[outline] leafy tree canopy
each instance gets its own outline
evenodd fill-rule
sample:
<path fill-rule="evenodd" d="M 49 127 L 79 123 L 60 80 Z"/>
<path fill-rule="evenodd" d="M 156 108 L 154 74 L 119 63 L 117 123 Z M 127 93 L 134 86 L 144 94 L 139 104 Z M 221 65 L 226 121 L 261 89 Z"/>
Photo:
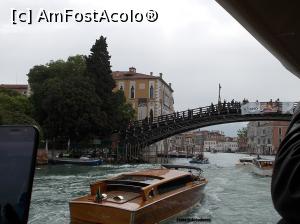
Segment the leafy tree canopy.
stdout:
<path fill-rule="evenodd" d="M 23 124 L 38 125 L 36 121 L 35 120 L 31 118 L 31 105 L 27 97 L 22 95 L 16 91 L 3 88 L 0 88 L 0 124 L 4 125 L 12 125 Z"/>
<path fill-rule="evenodd" d="M 30 100 L 33 106 L 33 112 L 35 119 L 42 125 L 46 138 L 61 138 L 74 140 L 78 142 L 84 139 L 95 137 L 108 137 L 114 130 L 118 130 L 127 124 L 129 120 L 133 118 L 134 111 L 130 105 L 126 103 L 123 91 L 113 92 L 115 84 L 111 74 L 110 57 L 107 48 L 106 39 L 101 36 L 96 42 L 91 49 L 91 54 L 88 56 L 77 55 L 69 58 L 66 61 L 62 60 L 52 61 L 45 65 L 34 66 L 28 74 L 29 82 L 33 94 L 31 95 Z"/>
<path fill-rule="evenodd" d="M 237 131 L 237 134 L 240 139 L 241 138 L 247 138 L 247 128 L 245 127 L 242 128 Z"/>

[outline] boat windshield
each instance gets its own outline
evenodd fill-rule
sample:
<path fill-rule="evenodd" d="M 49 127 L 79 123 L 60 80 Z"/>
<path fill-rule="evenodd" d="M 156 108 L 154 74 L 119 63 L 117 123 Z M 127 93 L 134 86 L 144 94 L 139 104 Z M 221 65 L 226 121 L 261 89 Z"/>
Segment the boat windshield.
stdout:
<path fill-rule="evenodd" d="M 241 157 L 240 162 L 252 162 L 254 160 L 251 158 L 242 158 Z"/>
<path fill-rule="evenodd" d="M 115 179 L 116 180 L 128 181 L 132 181 L 144 183 L 149 184 L 153 183 L 153 181 L 158 180 L 164 179 L 162 177 L 154 176 L 138 175 L 124 175 L 122 176 L 121 176 Z"/>

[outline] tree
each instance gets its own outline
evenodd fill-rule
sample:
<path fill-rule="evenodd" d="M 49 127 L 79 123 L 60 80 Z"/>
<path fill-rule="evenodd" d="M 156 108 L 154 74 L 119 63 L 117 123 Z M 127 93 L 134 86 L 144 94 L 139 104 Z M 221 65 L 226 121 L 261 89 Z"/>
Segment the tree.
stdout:
<path fill-rule="evenodd" d="M 107 47 L 106 39 L 102 35 L 95 43 L 90 50 L 91 52 L 87 58 L 86 56 L 87 75 L 93 80 L 98 96 L 105 100 L 103 103 L 112 99 L 113 95 L 112 91 L 115 86 L 115 82 L 112 77 L 111 73 L 110 56 L 108 52 Z"/>
<path fill-rule="evenodd" d="M 247 128 L 245 127 L 242 128 L 237 131 L 238 138 L 247 138 Z"/>
<path fill-rule="evenodd" d="M 104 119 L 106 123 L 105 115 L 101 111 L 101 107 L 102 103 L 95 91 L 95 88 L 90 79 L 84 75 L 86 71 L 86 65 L 84 56 L 77 55 L 73 57 L 69 57 L 67 61 L 60 60 L 56 61 L 52 61 L 46 65 L 36 66 L 31 69 L 28 75 L 31 88 L 33 93 L 30 99 L 33 105 L 34 115 L 41 124 L 45 132 L 45 137 L 52 139 L 52 138 L 71 139 L 75 141 L 79 141 L 92 136 L 99 135 L 99 131 L 104 125 L 100 122 Z"/>
<path fill-rule="evenodd" d="M 26 124 L 30 125 L 34 125 L 38 126 L 38 124 L 31 116 L 31 106 L 29 101 L 27 97 L 22 95 L 16 91 L 2 88 L 0 88 L 0 124 L 4 125 L 22 125 Z"/>
<path fill-rule="evenodd" d="M 114 118 L 111 123 L 113 130 L 119 130 L 125 128 L 132 119 L 133 119 L 135 112 L 131 105 L 132 104 L 127 103 L 126 100 L 126 96 L 125 98 L 124 93 L 122 90 L 118 90 L 120 91 L 115 92 L 113 96 L 114 97 L 112 103 L 113 101 L 113 108 L 114 108 L 112 116 Z"/>
<path fill-rule="evenodd" d="M 97 95 L 101 99 L 103 111 L 106 115 L 108 122 L 105 130 L 108 136 L 113 130 L 119 130 L 126 125 L 134 117 L 134 112 L 131 105 L 127 104 L 124 95 L 123 91 L 112 92 L 115 86 L 115 82 L 112 76 L 110 61 L 110 56 L 107 47 L 106 39 L 102 36 L 96 40 L 95 44 L 92 46 L 90 55 L 86 58 L 87 72 L 87 76 L 91 78 L 95 86 Z"/>
<path fill-rule="evenodd" d="M 112 77 L 111 73 L 110 57 L 107 48 L 106 39 L 101 36 L 92 47 L 90 55 L 88 57 L 80 55 L 69 57 L 66 61 L 62 60 L 52 61 L 45 65 L 34 66 L 28 73 L 30 87 L 33 93 L 30 98 L 33 106 L 33 111 L 34 117 L 42 126 L 46 137 L 50 139 L 60 139 L 66 141 L 71 139 L 73 143 L 96 137 L 101 138 L 109 137 L 114 130 L 118 130 L 127 125 L 134 115 L 131 105 L 127 104 L 124 95 L 122 91 L 114 93 L 113 90 L 115 83 Z"/>

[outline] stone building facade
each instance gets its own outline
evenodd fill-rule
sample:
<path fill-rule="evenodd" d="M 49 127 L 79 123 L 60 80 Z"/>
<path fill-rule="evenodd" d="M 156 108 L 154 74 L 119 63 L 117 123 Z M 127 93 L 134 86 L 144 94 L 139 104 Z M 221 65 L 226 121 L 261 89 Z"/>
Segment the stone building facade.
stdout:
<path fill-rule="evenodd" d="M 288 125 L 289 122 L 281 121 L 253 121 L 248 123 L 247 127 L 248 149 L 249 152 L 260 154 L 276 154 L 280 144 L 285 136 Z"/>
<path fill-rule="evenodd" d="M 131 67 L 128 71 L 115 71 L 111 74 L 116 82 L 116 86 L 114 91 L 119 90 L 123 90 L 126 98 L 128 102 L 132 105 L 136 112 L 136 119 L 140 120 L 150 116 L 151 112 L 154 117 L 167 114 L 174 112 L 174 105 L 173 90 L 170 83 L 167 84 L 163 79 L 162 72 L 156 77 L 151 71 L 150 75 L 139 73 L 137 73 L 135 68 Z"/>
<path fill-rule="evenodd" d="M 127 101 L 131 104 L 135 111 L 135 120 L 141 120 L 147 118 L 155 117 L 167 114 L 174 113 L 174 105 L 173 90 L 171 86 L 171 83 L 167 83 L 163 78 L 163 74 L 161 72 L 157 77 L 151 72 L 148 74 L 138 73 L 134 67 L 130 67 L 128 71 L 116 71 L 112 72 L 112 76 L 116 83 L 116 86 L 113 91 L 123 90 Z M 147 158 L 147 160 L 151 160 L 156 159 L 156 154 L 163 154 L 167 155 L 171 149 L 173 140 L 171 136 L 171 138 L 166 139 L 152 145 L 148 148 L 144 149 L 143 153 Z"/>

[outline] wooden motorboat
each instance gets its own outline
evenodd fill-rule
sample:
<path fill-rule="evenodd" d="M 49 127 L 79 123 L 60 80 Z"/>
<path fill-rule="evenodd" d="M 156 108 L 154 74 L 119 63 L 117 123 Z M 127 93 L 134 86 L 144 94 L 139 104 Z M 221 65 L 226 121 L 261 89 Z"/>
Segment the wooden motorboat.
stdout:
<path fill-rule="evenodd" d="M 164 165 L 159 169 L 154 169 L 131 173 L 126 173 L 110 179 L 98 181 L 90 185 L 90 194 L 73 200 L 69 203 L 71 223 L 90 223 L 113 224 L 150 224 L 157 223 L 175 216 L 187 210 L 200 201 L 203 197 L 203 190 L 208 181 L 200 175 L 201 169 L 197 167 L 173 165 Z M 199 171 L 198 175 L 182 170 L 177 170 L 180 168 Z"/>
<path fill-rule="evenodd" d="M 253 166 L 253 172 L 258 175 L 263 176 L 272 176 L 274 161 L 275 160 L 260 158 L 257 158 L 253 159 L 253 164 L 252 168 Z"/>

